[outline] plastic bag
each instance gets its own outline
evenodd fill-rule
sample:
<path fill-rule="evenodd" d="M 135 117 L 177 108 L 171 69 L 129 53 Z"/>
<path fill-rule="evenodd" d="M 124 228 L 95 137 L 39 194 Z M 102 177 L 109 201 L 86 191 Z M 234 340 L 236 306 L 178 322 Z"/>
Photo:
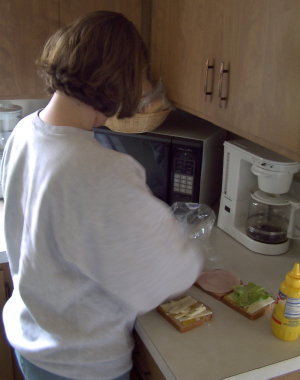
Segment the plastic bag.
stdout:
<path fill-rule="evenodd" d="M 201 238 L 201 239 L 209 237 L 216 219 L 215 212 L 208 206 L 204 204 L 180 202 L 176 202 L 170 207 L 173 213 L 177 220 L 184 224 L 189 234 L 190 238 Z"/>
<path fill-rule="evenodd" d="M 191 239 L 201 239 L 201 245 L 205 258 L 205 268 L 206 270 L 218 268 L 221 264 L 221 258 L 216 253 L 210 242 L 209 236 L 210 237 L 216 218 L 215 212 L 208 206 L 204 204 L 184 202 L 176 202 L 170 207 L 175 217 L 181 224 L 187 232 Z"/>
<path fill-rule="evenodd" d="M 154 86 L 149 82 L 145 85 L 146 89 L 146 94 L 142 97 L 138 106 L 137 113 L 149 113 L 158 112 L 169 109 L 175 109 L 171 103 L 167 98 L 165 88 L 163 84 L 161 78 Z"/>

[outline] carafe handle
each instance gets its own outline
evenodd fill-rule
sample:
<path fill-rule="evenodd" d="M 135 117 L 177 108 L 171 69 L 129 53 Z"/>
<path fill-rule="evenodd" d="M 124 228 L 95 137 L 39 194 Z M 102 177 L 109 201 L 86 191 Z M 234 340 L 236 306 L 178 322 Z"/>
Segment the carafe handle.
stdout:
<path fill-rule="evenodd" d="M 299 219 L 299 224 L 297 227 L 296 222 L 296 213 L 299 212 L 300 212 L 300 203 L 292 202 L 291 203 L 291 207 L 290 219 L 287 232 L 287 237 L 291 239 L 300 239 L 300 216 Z M 296 228 L 299 232 L 297 233 L 295 232 Z"/>

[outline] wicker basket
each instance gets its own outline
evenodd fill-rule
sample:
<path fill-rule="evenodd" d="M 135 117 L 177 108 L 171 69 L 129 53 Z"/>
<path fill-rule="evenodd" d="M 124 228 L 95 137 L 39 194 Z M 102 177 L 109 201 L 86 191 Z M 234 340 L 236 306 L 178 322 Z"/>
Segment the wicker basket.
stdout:
<path fill-rule="evenodd" d="M 151 113 L 136 113 L 132 118 L 117 119 L 115 116 L 107 119 L 105 126 L 106 126 L 113 131 L 125 133 L 141 133 L 148 132 L 152 131 L 162 124 L 169 114 L 172 109 L 168 109 L 159 112 Z"/>

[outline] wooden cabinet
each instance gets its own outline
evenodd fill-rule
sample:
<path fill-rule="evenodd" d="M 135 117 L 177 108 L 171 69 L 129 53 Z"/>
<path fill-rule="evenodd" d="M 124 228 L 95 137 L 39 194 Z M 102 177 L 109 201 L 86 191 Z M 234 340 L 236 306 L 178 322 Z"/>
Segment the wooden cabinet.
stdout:
<path fill-rule="evenodd" d="M 65 25 L 87 13 L 97 10 L 107 10 L 121 13 L 134 23 L 144 40 L 147 46 L 149 46 L 150 30 L 150 18 L 151 0 L 84 0 L 86 1 L 78 0 L 60 0 L 60 21 L 61 25 Z"/>
<path fill-rule="evenodd" d="M 192 0 L 153 0 L 152 16 L 151 54 L 154 79 L 162 77 L 170 97 L 178 107 L 210 121 L 230 131 L 280 153 L 294 160 L 300 161 L 300 110 L 299 106 L 300 94 L 298 89 L 300 82 L 300 27 L 298 22 L 300 15 L 300 2 L 296 0 Z M 229 72 L 224 73 L 221 83 L 220 69 L 222 61 Z M 219 86 L 222 82 L 222 98 L 228 96 L 227 102 L 220 101 Z M 211 95 L 203 94 L 207 78 L 207 90 Z M 210 66 L 206 72 L 207 59 Z"/>
<path fill-rule="evenodd" d="M 122 13 L 135 23 L 147 43 L 149 38 L 149 27 L 150 15 L 149 0 L 49 0 L 45 1 L 37 0 L 11 0 L 9 1 L 0 1 L 0 11 L 1 17 L 0 24 L 2 33 L 0 35 L 0 99 L 14 99 L 47 98 L 47 94 L 44 90 L 43 84 L 37 73 L 35 62 L 39 55 L 46 41 L 58 28 L 87 13 L 99 9 L 116 11 Z"/>
<path fill-rule="evenodd" d="M 140 0 L 84 0 L 86 1 L 78 0 L 62 0 L 60 4 L 61 22 L 62 25 L 68 24 L 70 22 L 86 13 L 99 9 L 107 10 L 122 13 L 136 25 L 139 31 L 141 31 L 142 25 L 142 1 Z"/>
<path fill-rule="evenodd" d="M 18 368 L 16 361 L 11 348 L 7 342 L 3 325 L 2 318 L 0 320 L 0 379 L 11 380 L 19 380 L 23 379 Z M 5 303 L 11 294 L 12 284 L 8 264 L 6 263 L 4 264 L 0 264 L 0 314 L 2 317 L 2 310 Z"/>
<path fill-rule="evenodd" d="M 193 1 L 185 0 L 153 0 L 152 5 L 151 51 L 152 71 L 155 80 L 161 77 L 166 86 L 168 95 L 177 106 L 187 111 L 205 118 L 209 116 L 213 111 L 211 100 L 215 98 L 213 76 L 210 69 L 208 75 L 208 90 L 213 92 L 213 96 L 204 97 L 204 84 L 206 60 L 213 58 L 218 50 L 218 43 L 221 33 L 215 26 L 221 26 L 214 20 L 218 20 L 219 0 L 197 0 Z"/>
<path fill-rule="evenodd" d="M 35 0 L 11 0 L 9 1 L 0 1 L 0 12 L 1 16 L 0 21 L 1 30 L 0 37 L 0 98 L 5 99 L 28 98 L 45 98 L 46 94 L 43 90 L 42 82 L 36 73 L 35 61 L 38 56 L 45 41 L 59 26 L 58 16 L 59 12 L 59 0 L 49 0 L 45 1 Z"/>
<path fill-rule="evenodd" d="M 287 373 L 284 375 L 273 377 L 269 380 L 299 380 L 300 378 L 300 371 L 294 371 L 296 372 L 291 372 Z"/>
<path fill-rule="evenodd" d="M 131 380 L 165 380 L 165 376 L 162 373 L 154 360 L 143 343 L 138 334 L 134 332 L 135 348 L 133 354 L 133 369 L 131 373 Z"/>
<path fill-rule="evenodd" d="M 46 98 L 42 83 L 36 72 L 35 62 L 46 40 L 57 28 L 90 11 L 98 9 L 106 9 L 123 13 L 136 24 L 146 42 L 149 43 L 150 18 L 151 20 L 151 54 L 153 79 L 162 78 L 166 86 L 168 95 L 177 107 L 207 120 L 230 131 L 264 146 L 294 160 L 300 161 L 300 92 L 298 88 L 300 83 L 300 25 L 298 21 L 300 16 L 300 0 L 114 0 L 11 0 L 0 1 L 1 25 L 2 31 L 0 38 L 0 99 Z M 229 72 L 223 74 L 221 98 L 228 94 L 227 102 L 219 99 L 220 68 L 222 61 Z M 204 87 L 210 94 L 204 95 Z"/>
<path fill-rule="evenodd" d="M 274 377 L 273 377 L 269 380 L 299 380 L 300 378 L 300 371 L 293 371 L 295 372 L 291 372 L 277 377 L 278 376 Z"/>

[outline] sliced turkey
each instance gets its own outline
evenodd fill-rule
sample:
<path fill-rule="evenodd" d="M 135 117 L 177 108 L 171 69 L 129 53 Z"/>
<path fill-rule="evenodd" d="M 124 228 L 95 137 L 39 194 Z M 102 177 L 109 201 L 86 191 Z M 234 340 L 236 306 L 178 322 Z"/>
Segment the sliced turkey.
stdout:
<path fill-rule="evenodd" d="M 214 293 L 221 294 L 226 293 L 232 291 L 233 287 L 240 284 L 240 278 L 234 274 L 228 271 L 221 269 L 216 269 L 210 271 L 204 272 L 200 275 L 196 282 L 203 290 Z"/>

